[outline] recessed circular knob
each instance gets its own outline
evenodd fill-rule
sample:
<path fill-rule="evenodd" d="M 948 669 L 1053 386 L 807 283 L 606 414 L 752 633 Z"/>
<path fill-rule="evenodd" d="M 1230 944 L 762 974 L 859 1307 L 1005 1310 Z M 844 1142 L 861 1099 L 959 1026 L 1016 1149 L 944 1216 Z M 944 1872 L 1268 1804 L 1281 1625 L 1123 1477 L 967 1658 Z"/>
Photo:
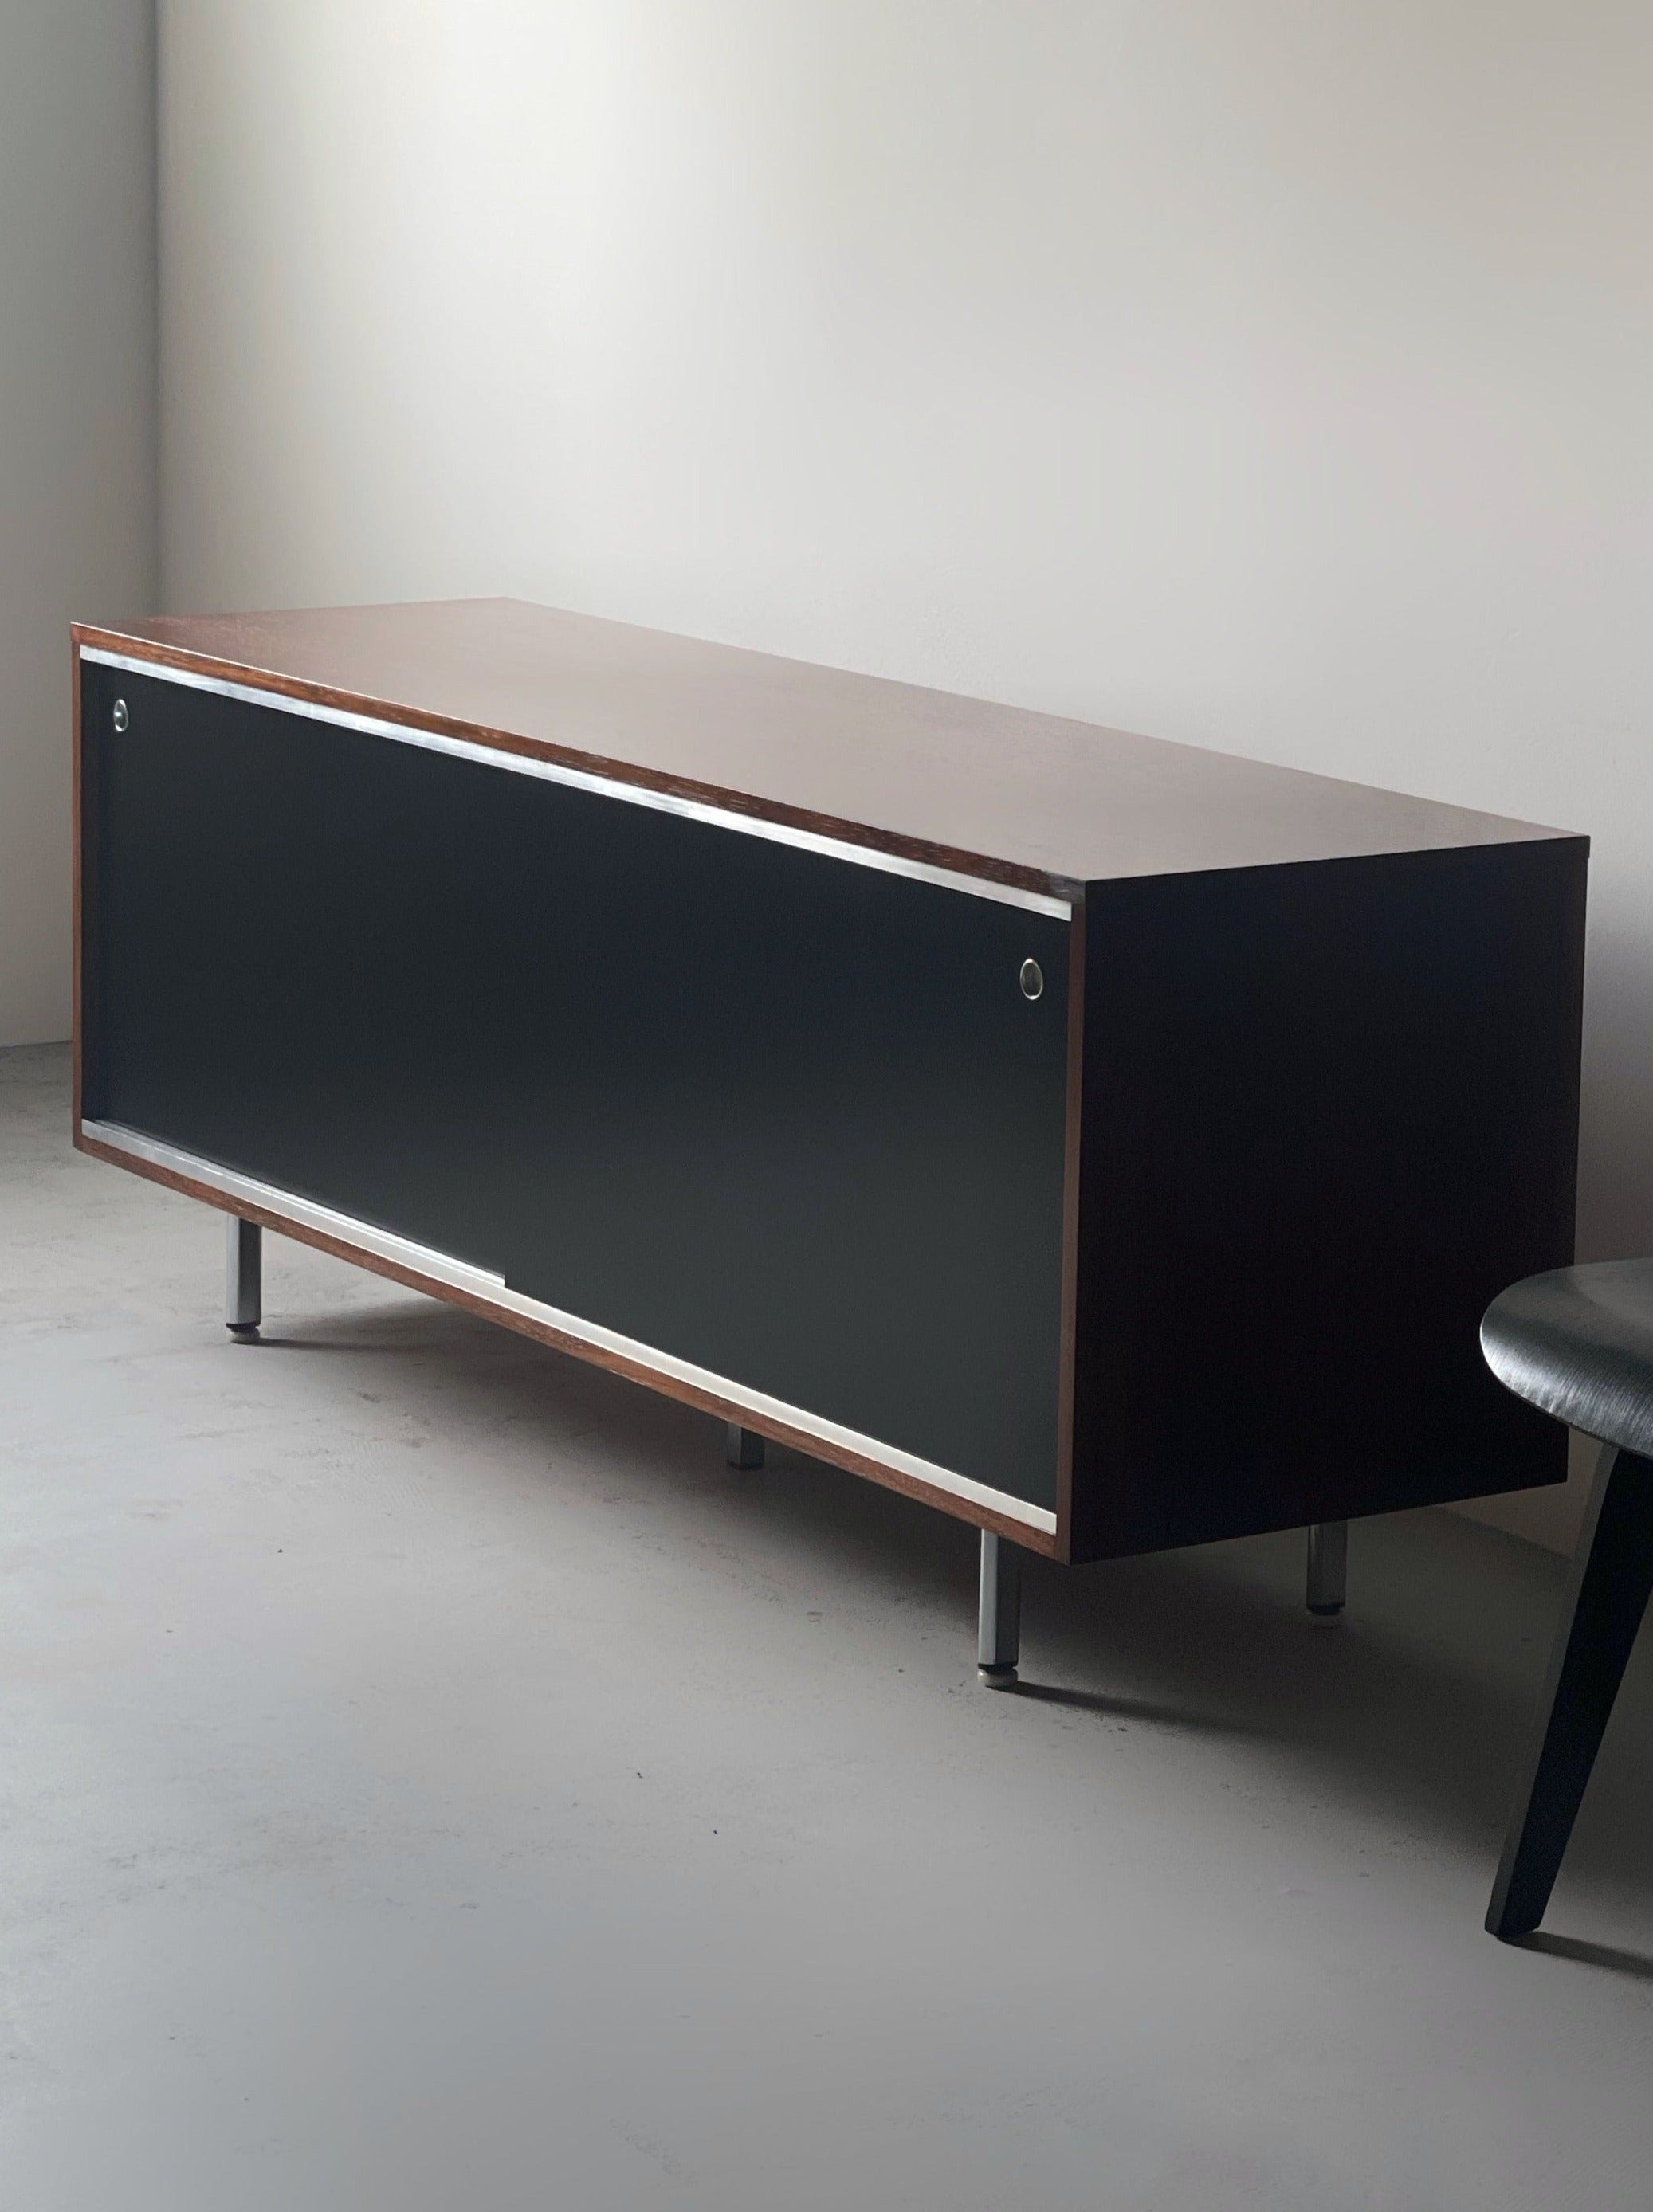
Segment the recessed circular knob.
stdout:
<path fill-rule="evenodd" d="M 1025 998 L 1030 1001 L 1036 1000 L 1042 996 L 1044 988 L 1044 977 L 1039 964 L 1030 957 L 1023 962 L 1019 973 L 1020 987 Z"/>
<path fill-rule="evenodd" d="M 123 732 L 128 728 L 129 716 L 127 703 L 124 699 L 118 699 L 113 702 L 112 719 L 113 727 L 117 732 Z"/>

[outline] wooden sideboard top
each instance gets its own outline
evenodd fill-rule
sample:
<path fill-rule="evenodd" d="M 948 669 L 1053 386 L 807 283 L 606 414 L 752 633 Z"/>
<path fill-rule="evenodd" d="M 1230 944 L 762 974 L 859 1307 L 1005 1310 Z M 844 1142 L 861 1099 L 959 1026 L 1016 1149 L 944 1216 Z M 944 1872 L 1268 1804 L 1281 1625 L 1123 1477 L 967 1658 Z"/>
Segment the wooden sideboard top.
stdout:
<path fill-rule="evenodd" d="M 1058 890 L 1114 878 L 1514 842 L 1567 833 L 1055 716 L 512 600 L 489 599 L 76 624 L 76 641 L 340 708 L 471 737 L 1026 888 Z"/>

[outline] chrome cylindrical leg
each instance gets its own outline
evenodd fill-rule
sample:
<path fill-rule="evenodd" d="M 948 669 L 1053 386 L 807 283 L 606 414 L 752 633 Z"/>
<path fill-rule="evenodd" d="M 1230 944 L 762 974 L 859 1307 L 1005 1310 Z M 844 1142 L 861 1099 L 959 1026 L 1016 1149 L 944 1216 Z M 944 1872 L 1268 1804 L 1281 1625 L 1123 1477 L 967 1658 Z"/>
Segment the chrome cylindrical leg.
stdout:
<path fill-rule="evenodd" d="M 260 1226 L 232 1215 L 227 1220 L 226 1325 L 239 1339 L 256 1336 L 261 1320 L 261 1265 L 262 1231 Z"/>
<path fill-rule="evenodd" d="M 982 1530 L 981 1542 L 978 1640 L 978 1665 L 981 1680 L 989 1686 L 1002 1688 L 1015 1685 L 1019 1656 L 1021 1556 L 1017 1547 L 991 1531 Z"/>
<path fill-rule="evenodd" d="M 1346 1595 L 1347 1522 L 1339 1521 L 1310 1525 L 1307 1533 L 1307 1607 L 1311 1613 L 1322 1616 L 1334 1616 L 1343 1609 Z"/>
<path fill-rule="evenodd" d="M 764 1440 L 762 1436 L 735 1423 L 726 1424 L 726 1454 L 727 1463 L 732 1468 L 747 1470 L 761 1468 L 764 1463 Z"/>

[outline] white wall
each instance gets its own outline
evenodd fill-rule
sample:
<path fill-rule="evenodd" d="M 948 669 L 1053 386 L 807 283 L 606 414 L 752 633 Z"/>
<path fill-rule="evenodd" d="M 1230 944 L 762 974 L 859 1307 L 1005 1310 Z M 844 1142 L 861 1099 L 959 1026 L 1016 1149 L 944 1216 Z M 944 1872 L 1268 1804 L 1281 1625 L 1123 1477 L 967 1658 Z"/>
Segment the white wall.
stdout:
<path fill-rule="evenodd" d="M 131 611 L 153 604 L 158 590 L 155 534 L 154 52 L 152 0 L 0 0 L 0 1045 L 64 1037 L 70 1029 L 70 620 L 78 615 Z"/>
<path fill-rule="evenodd" d="M 504 591 L 1032 704 L 1589 830 L 1595 839 L 1583 1249 L 1653 1249 L 1653 9 L 1641 0 L 161 0 L 163 566 L 169 604 L 206 607 Z"/>

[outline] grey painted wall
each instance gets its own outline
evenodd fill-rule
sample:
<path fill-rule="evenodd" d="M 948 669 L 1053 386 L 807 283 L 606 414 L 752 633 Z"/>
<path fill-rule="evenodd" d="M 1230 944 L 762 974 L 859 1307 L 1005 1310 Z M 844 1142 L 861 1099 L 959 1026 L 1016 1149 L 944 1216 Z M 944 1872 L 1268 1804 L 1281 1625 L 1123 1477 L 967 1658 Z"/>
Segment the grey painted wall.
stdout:
<path fill-rule="evenodd" d="M 68 623 L 75 614 L 133 611 L 156 599 L 154 15 L 152 0 L 0 0 L 0 1045 L 64 1037 L 70 1024 L 70 702 Z"/>
<path fill-rule="evenodd" d="M 161 0 L 164 577 L 173 605 L 259 605 L 503 591 L 999 697 L 1581 829 L 1595 837 L 1583 1213 L 1585 1253 L 1653 1249 L 1653 10 L 1611 0 L 1196 0 L 1176 8 L 1109 0 L 492 0 L 410 10 L 399 0 Z M 1577 1498 L 1493 1509 L 1533 1534 L 1565 1542 Z"/>
<path fill-rule="evenodd" d="M 1596 837 L 1583 1243 L 1595 1253 L 1653 1246 L 1653 9 L 1612 0 L 1194 0 L 1174 8 L 1109 0 L 483 0 L 411 10 L 399 0 L 161 0 L 165 588 L 180 607 L 506 591 L 1040 706 L 1583 830 Z"/>
<path fill-rule="evenodd" d="M 167 602 L 199 606 L 507 591 L 1049 708 L 1587 830 L 1596 838 L 1583 1179 L 1584 1250 L 1653 1249 L 1653 11 L 1607 0 L 1266 1 L 1150 8 L 1116 0 L 484 0 L 411 9 L 400 0 L 161 0 L 161 472 L 154 477 L 150 11 L 140 0 L 0 0 L 0 1040 L 61 1036 L 68 1024 L 65 623 L 70 613 L 153 604 L 156 490 Z M 1532 1532 L 1565 1534 L 1550 1500 Z"/>

